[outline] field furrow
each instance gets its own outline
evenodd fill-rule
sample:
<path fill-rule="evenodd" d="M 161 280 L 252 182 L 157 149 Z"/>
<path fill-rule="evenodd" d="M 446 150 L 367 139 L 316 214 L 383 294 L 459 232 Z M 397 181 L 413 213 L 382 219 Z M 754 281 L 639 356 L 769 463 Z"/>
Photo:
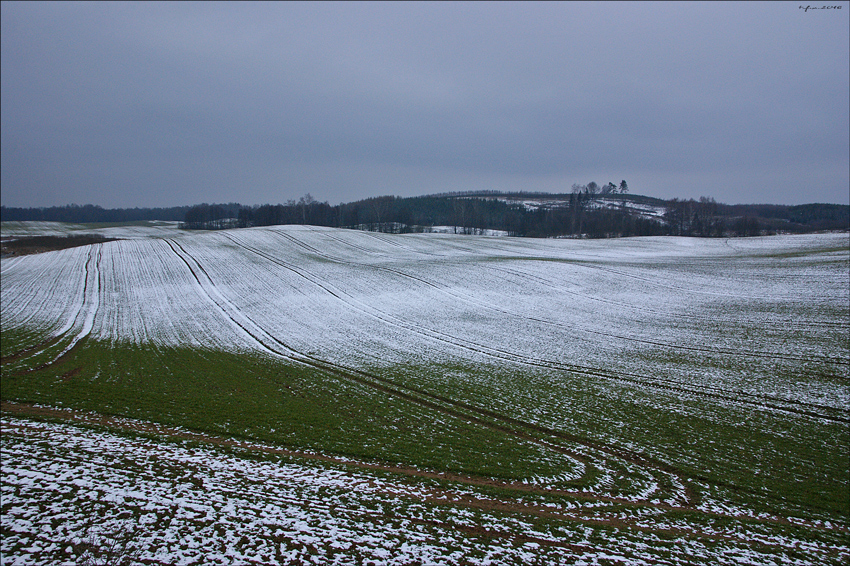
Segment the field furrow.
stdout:
<path fill-rule="evenodd" d="M 847 553 L 850 420 L 850 242 L 846 233 L 729 240 L 642 238 L 603 241 L 526 239 L 425 234 L 393 235 L 314 227 L 278 227 L 140 237 L 2 260 L 3 402 L 15 401 L 29 420 L 4 421 L 4 446 L 14 455 L 4 485 L 4 548 L 42 563 L 79 549 L 80 522 L 66 521 L 62 546 L 51 547 L 28 502 L 47 508 L 66 496 L 81 513 L 100 513 L 114 520 L 154 525 L 164 536 L 146 534 L 147 562 L 254 560 L 259 563 L 305 562 L 308 554 L 328 563 L 437 561 L 443 563 L 521 563 L 529 556 L 558 562 L 598 547 L 629 562 L 681 564 L 720 553 L 757 563 L 838 563 Z M 144 445 L 163 460 L 138 459 L 139 446 L 101 438 L 123 455 L 119 465 L 89 454 L 88 441 L 70 429 L 39 428 L 32 419 L 62 419 L 61 407 L 183 431 L 184 439 Z M 226 467 L 279 456 L 296 467 L 226 479 L 172 451 L 182 441 L 218 446 L 219 456 L 204 452 L 203 465 L 228 457 Z M 91 493 L 112 493 L 117 501 L 103 505 L 68 495 L 74 468 L 91 478 Z M 340 486 L 309 487 L 324 467 L 342 466 Z M 55 461 L 60 483 L 25 463 Z M 72 450 L 51 445 L 59 431 L 78 439 Z M 248 520 L 233 513 L 227 502 L 262 511 Z M 223 533 L 231 528 L 261 542 L 253 546 Z M 408 546 L 377 534 L 403 529 Z M 499 541 L 501 552 L 489 556 L 481 540 Z M 304 515 L 307 526 L 296 528 L 290 518 Z M 369 532 L 378 538 L 356 551 Z"/>

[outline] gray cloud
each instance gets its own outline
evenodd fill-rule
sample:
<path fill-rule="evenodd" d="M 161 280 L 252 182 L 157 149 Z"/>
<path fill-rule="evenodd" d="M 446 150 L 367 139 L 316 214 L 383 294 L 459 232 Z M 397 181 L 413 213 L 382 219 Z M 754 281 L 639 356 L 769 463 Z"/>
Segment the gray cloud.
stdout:
<path fill-rule="evenodd" d="M 663 197 L 713 196 L 722 202 L 849 202 L 850 139 L 847 1 L 834 11 L 805 12 L 788 3 L 202 3 L 2 3 L 2 197 L 6 206 L 34 206 L 90 202 L 107 206 L 164 206 L 204 201 L 281 202 L 307 192 L 334 203 L 382 194 L 406 195 L 469 189 L 565 191 L 575 182 L 628 180 L 633 192 Z"/>

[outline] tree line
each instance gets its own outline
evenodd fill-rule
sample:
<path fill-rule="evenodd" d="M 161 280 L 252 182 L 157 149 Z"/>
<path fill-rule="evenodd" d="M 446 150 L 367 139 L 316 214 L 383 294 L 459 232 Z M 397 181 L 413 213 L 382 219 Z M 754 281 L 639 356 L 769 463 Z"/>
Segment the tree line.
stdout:
<path fill-rule="evenodd" d="M 673 199 L 666 201 L 664 217 L 667 235 L 707 237 L 742 236 L 754 236 L 779 233 L 805 233 L 834 230 L 850 230 L 850 206 L 833 204 L 808 204 L 791 206 L 758 204 L 742 205 L 729 205 L 716 202 L 713 198 L 702 197 L 698 200 L 691 199 L 687 200 Z"/>
<path fill-rule="evenodd" d="M 513 236 L 536 237 L 585 237 L 594 238 L 667 235 L 707 237 L 751 236 L 781 232 L 800 233 L 822 230 L 850 230 L 850 206 L 819 204 L 794 206 L 772 205 L 725 205 L 705 196 L 695 200 L 664 200 L 627 194 L 628 188 L 624 181 L 619 185 L 575 185 L 569 194 L 474 192 L 460 192 L 418 197 L 381 196 L 333 206 L 315 199 L 310 195 L 283 204 L 233 208 L 211 205 L 198 205 L 190 210 L 182 227 L 208 229 L 293 224 L 356 228 L 366 230 L 397 233 L 428 231 L 435 226 L 449 226 L 455 233 L 476 234 L 497 231 Z M 662 212 L 656 216 L 640 213 L 637 209 L 641 204 Z"/>
<path fill-rule="evenodd" d="M 1 207 L 0 220 L 34 220 L 82 223 L 152 220 L 177 220 L 184 229 L 220 229 L 289 224 L 343 227 L 398 233 L 430 230 L 433 226 L 448 226 L 457 233 L 480 234 L 490 230 L 526 237 L 587 237 L 594 238 L 661 235 L 709 237 L 747 236 L 781 232 L 792 233 L 850 229 L 850 206 L 829 204 L 786 205 L 729 205 L 718 203 L 712 198 L 663 200 L 628 193 L 626 180 L 619 183 L 572 185 L 572 192 L 562 194 L 484 191 L 447 193 L 417 197 L 380 196 L 337 205 L 318 201 L 309 194 L 283 204 L 246 206 L 235 203 L 149 209 L 104 209 L 93 205 L 27 209 Z M 660 211 L 655 215 L 640 212 L 640 206 Z"/>
<path fill-rule="evenodd" d="M 84 205 L 70 204 L 72 205 L 35 208 L 21 208 L 0 206 L 0 221 L 49 221 L 73 223 L 102 223 L 146 221 L 154 220 L 175 221 L 183 221 L 191 206 L 181 206 L 165 208 L 128 208 L 106 209 L 99 206 L 90 204 Z"/>

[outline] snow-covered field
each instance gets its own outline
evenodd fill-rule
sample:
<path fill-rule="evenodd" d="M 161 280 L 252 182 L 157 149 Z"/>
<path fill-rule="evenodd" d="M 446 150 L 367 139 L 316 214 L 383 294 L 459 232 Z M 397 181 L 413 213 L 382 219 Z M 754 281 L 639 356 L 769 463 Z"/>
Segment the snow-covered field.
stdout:
<path fill-rule="evenodd" d="M 87 542 L 102 548 L 117 540 L 119 550 L 139 564 L 394 564 L 498 565 L 509 564 L 828 564 L 850 559 L 848 548 L 834 543 L 803 543 L 751 530 L 742 536 L 739 525 L 697 526 L 677 517 L 659 521 L 658 512 L 635 518 L 601 505 L 565 500 L 541 506 L 520 497 L 499 499 L 470 487 L 441 485 L 432 481 L 413 481 L 335 462 L 300 461 L 280 456 L 259 460 L 246 458 L 240 449 L 229 451 L 182 442 L 133 438 L 66 425 L 3 419 L 2 498 L 3 564 L 76 564 Z M 828 532 L 834 529 L 820 524 L 818 529 Z"/>
<path fill-rule="evenodd" d="M 847 376 L 848 235 L 832 234 L 717 240 L 661 237 L 595 241 L 476 238 L 438 234 L 389 235 L 313 227 L 277 227 L 119 241 L 2 261 L 2 320 L 8 325 L 30 324 L 76 341 L 84 336 L 116 342 L 194 345 L 238 351 L 250 350 L 297 360 L 309 356 L 347 366 L 404 364 L 462 359 L 474 363 L 505 363 L 562 371 L 617 370 L 609 376 L 693 389 L 716 388 L 767 397 L 779 404 L 811 403 L 833 410 L 846 409 L 850 400 L 847 387 L 828 380 L 797 387 L 780 371 L 783 366 L 818 366 Z M 680 364 L 670 360 L 671 354 L 710 363 Z M 650 375 L 644 370 L 650 358 L 659 358 Z"/>
<path fill-rule="evenodd" d="M 636 238 L 613 240 L 547 240 L 431 234 L 393 235 L 297 225 L 186 234 L 167 228 L 108 234 L 122 241 L 0 260 L 0 319 L 4 328 L 37 336 L 4 359 L 4 371 L 32 374 L 68 358 L 83 344 L 181 346 L 253 356 L 314 370 L 419 408 L 435 425 L 462 421 L 503 435 L 539 454 L 540 473 L 519 473 L 507 490 L 534 489 L 554 515 L 529 511 L 518 496 L 500 496 L 495 503 L 455 504 L 488 497 L 469 484 L 431 484 L 344 464 L 288 459 L 257 462 L 240 453 L 12 419 L 3 422 L 3 550 L 18 563 L 51 563 L 44 556 L 66 551 L 92 514 L 103 517 L 104 528 L 131 520 L 141 525 L 143 557 L 153 563 L 310 563 L 369 563 L 592 563 L 691 563 L 711 560 L 732 563 L 840 563 L 848 557 L 848 519 L 816 505 L 789 512 L 778 502 L 801 474 L 807 489 L 846 490 L 849 484 L 840 467 L 850 415 L 850 235 L 844 233 L 738 239 Z M 666 517 L 672 508 L 729 522 L 716 532 L 712 522 Z M 794 539 L 780 526 L 791 520 L 812 530 Z M 595 517 L 593 509 L 603 503 L 613 509 Z"/>

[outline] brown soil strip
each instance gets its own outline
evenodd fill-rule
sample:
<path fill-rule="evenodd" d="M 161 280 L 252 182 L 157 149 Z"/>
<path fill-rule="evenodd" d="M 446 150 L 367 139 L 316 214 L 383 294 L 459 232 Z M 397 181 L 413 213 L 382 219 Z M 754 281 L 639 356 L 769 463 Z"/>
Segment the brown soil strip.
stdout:
<path fill-rule="evenodd" d="M 475 487 L 493 487 L 523 493 L 567 497 L 578 501 L 601 502 L 632 508 L 652 508 L 664 511 L 686 511 L 701 515 L 745 520 L 750 522 L 792 525 L 790 521 L 782 517 L 763 519 L 701 511 L 696 509 L 643 501 L 636 501 L 585 493 L 550 489 L 516 482 L 501 481 L 493 478 L 423 470 L 412 467 L 355 461 L 343 458 L 294 450 L 164 426 L 156 423 L 83 411 L 71 410 L 2 401 L 0 405 L 0 412 L 8 415 L 66 422 L 86 426 L 102 427 L 109 430 L 156 436 L 168 440 L 186 440 L 218 446 L 343 465 L 347 467 L 386 472 L 413 477 L 437 480 Z M 734 536 L 703 533 L 695 530 L 673 527 L 656 528 L 635 524 L 639 520 L 619 517 L 605 517 L 606 509 L 568 511 L 507 498 L 499 499 L 456 493 L 434 486 L 425 500 L 429 503 L 439 505 L 453 505 L 491 511 L 534 515 L 540 517 L 617 527 L 649 532 L 658 532 L 712 539 L 738 539 Z M 839 526 L 829 528 L 813 524 L 796 525 L 823 531 L 838 531 L 850 535 L 850 528 Z M 28 425 L 16 423 L 3 429 L 4 434 L 15 428 L 22 429 Z M 482 536 L 499 536 L 494 532 L 482 532 Z"/>
<path fill-rule="evenodd" d="M 4 239 L 0 250 L 4 254 L 15 256 L 29 255 L 78 247 L 99 243 L 103 243 L 120 240 L 116 238 L 110 238 L 97 234 L 81 234 L 68 236 L 34 236 L 9 239 Z"/>
<path fill-rule="evenodd" d="M 47 349 L 53 346 L 61 340 L 65 335 L 61 335 L 43 341 L 35 345 L 10 354 L 4 357 L 0 357 L 0 363 L 5 364 L 22 358 L 41 350 Z"/>

